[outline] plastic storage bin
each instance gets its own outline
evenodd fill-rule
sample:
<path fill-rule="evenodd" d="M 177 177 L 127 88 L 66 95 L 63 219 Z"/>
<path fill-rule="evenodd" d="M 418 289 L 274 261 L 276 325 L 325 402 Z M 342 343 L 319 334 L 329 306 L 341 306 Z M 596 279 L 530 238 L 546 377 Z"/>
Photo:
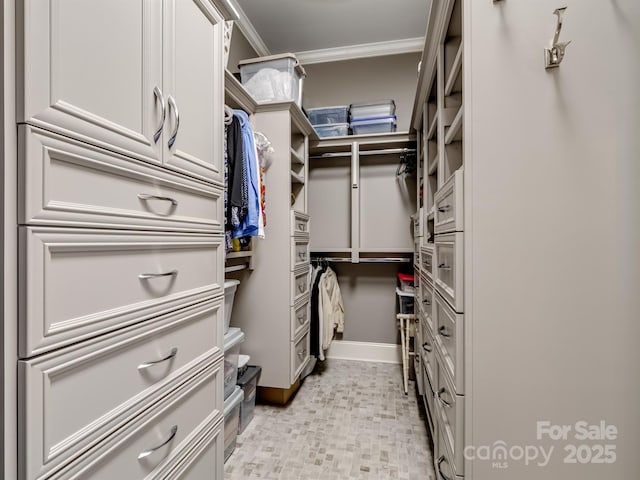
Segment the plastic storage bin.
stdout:
<path fill-rule="evenodd" d="M 352 120 L 350 124 L 352 131 L 354 135 L 367 134 L 388 133 L 395 132 L 397 125 L 395 116 L 386 116 L 388 117 L 370 118 L 359 120 Z"/>
<path fill-rule="evenodd" d="M 239 359 L 240 345 L 244 340 L 244 333 L 238 328 L 231 327 L 226 335 L 224 335 L 224 398 L 227 399 L 233 392 L 236 385 Z"/>
<path fill-rule="evenodd" d="M 396 106 L 394 100 L 385 100 L 385 101 L 351 104 L 350 109 L 350 114 L 351 120 L 391 116 L 395 115 Z"/>
<path fill-rule="evenodd" d="M 295 101 L 301 107 L 303 81 L 306 74 L 303 67 L 299 64 L 294 54 L 288 53 L 279 55 L 267 56 L 239 61 L 239 66 L 242 84 L 257 102 Z"/>
<path fill-rule="evenodd" d="M 244 395 L 242 388 L 235 386 L 232 394 L 224 403 L 223 416 L 224 414 L 224 462 L 226 462 L 233 452 L 236 446 L 238 430 L 240 408 Z"/>
<path fill-rule="evenodd" d="M 238 378 L 240 378 L 248 368 L 248 364 L 250 360 L 250 355 L 241 354 L 239 355 L 238 368 Z"/>
<path fill-rule="evenodd" d="M 232 280 L 225 280 L 224 284 L 225 308 L 224 335 L 228 332 L 230 324 L 231 317 L 236 289 L 240 282 L 237 280 L 230 279 Z"/>
<path fill-rule="evenodd" d="M 410 274 L 398 273 L 397 276 L 400 285 L 400 289 L 404 292 L 414 293 L 414 275 Z"/>
<path fill-rule="evenodd" d="M 398 299 L 399 313 L 404 314 L 414 314 L 414 292 L 408 292 L 404 291 L 399 288 L 396 288 L 396 292 Z"/>
<path fill-rule="evenodd" d="M 349 131 L 349 126 L 348 122 L 343 124 L 332 124 L 318 125 L 314 125 L 314 128 L 319 137 L 331 137 L 344 136 L 348 135 Z"/>
<path fill-rule="evenodd" d="M 334 106 L 332 107 L 323 107 L 306 109 L 307 114 L 311 124 L 314 125 L 337 124 L 344 124 L 349 122 L 349 106 Z"/>
<path fill-rule="evenodd" d="M 261 372 L 261 366 L 249 366 L 246 371 L 238 380 L 238 385 L 242 388 L 244 395 L 240 408 L 240 414 L 238 429 L 238 434 L 241 434 L 249 424 L 253 418 L 254 414 L 256 398 L 257 386 Z"/>

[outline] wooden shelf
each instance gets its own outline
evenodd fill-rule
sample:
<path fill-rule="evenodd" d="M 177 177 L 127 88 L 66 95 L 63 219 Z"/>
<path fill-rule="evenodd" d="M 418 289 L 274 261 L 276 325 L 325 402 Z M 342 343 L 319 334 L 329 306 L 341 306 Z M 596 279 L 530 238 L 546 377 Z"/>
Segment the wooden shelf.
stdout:
<path fill-rule="evenodd" d="M 293 162 L 300 165 L 304 165 L 305 163 L 304 158 L 293 148 L 290 149 L 292 163 Z"/>
<path fill-rule="evenodd" d="M 449 144 L 455 141 L 461 140 L 461 135 L 459 138 L 458 136 L 461 132 L 462 128 L 463 110 L 463 106 L 461 106 L 455 116 L 453 120 L 447 130 L 445 136 L 445 144 Z"/>
<path fill-rule="evenodd" d="M 250 257 L 253 255 L 253 251 L 248 250 L 250 251 L 245 251 L 231 252 L 226 254 L 226 259 L 233 259 Z"/>
<path fill-rule="evenodd" d="M 452 91 L 456 81 L 457 77 L 461 71 L 462 64 L 463 50 L 463 46 L 461 42 L 456 53 L 451 69 L 449 76 L 446 81 L 444 91 L 444 95 L 446 96 L 450 95 Z"/>
<path fill-rule="evenodd" d="M 253 98 L 246 90 L 242 84 L 238 81 L 232 73 L 225 69 L 225 103 L 226 103 L 233 108 L 238 108 L 243 110 L 250 114 L 254 113 L 257 106 L 257 102 Z"/>
<path fill-rule="evenodd" d="M 294 184 L 295 183 L 303 185 L 305 184 L 305 180 L 304 177 L 296 173 L 292 170 L 290 173 L 291 180 Z"/>

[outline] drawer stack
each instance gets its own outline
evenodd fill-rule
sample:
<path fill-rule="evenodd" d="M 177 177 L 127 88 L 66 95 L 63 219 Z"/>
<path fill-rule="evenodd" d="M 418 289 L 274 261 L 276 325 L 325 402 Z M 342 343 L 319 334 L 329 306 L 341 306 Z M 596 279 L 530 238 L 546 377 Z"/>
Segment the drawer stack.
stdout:
<path fill-rule="evenodd" d="M 19 246 L 18 287 L 18 480 L 178 478 L 222 478 L 223 450 L 223 276 L 224 272 L 222 142 L 222 18 L 211 2 L 181 2 L 163 15 L 162 6 L 136 1 L 107 5 L 96 0 L 78 4 L 62 0 L 52 5 L 28 0 L 17 9 L 20 63 L 18 105 L 18 224 Z M 113 35 L 112 20 L 130 18 L 117 39 Z M 100 52 L 95 68 L 87 68 L 87 51 Z M 175 64 L 174 54 L 191 64 Z M 174 15 L 189 22 L 174 22 Z"/>
<path fill-rule="evenodd" d="M 309 219 L 309 215 L 291 210 L 291 250 L 292 258 L 290 263 L 292 284 L 291 299 L 291 359 L 290 370 L 292 384 L 298 378 L 302 370 L 308 363 L 310 351 L 310 287 Z"/>

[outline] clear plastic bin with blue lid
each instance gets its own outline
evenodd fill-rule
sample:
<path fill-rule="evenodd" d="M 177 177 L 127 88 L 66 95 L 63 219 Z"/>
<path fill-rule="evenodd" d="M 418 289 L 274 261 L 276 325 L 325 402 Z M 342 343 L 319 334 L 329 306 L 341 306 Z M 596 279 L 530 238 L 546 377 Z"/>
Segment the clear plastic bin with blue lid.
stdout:
<path fill-rule="evenodd" d="M 382 100 L 382 101 L 354 103 L 350 105 L 350 120 L 360 120 L 376 118 L 389 117 L 395 115 L 396 107 L 394 100 Z"/>
<path fill-rule="evenodd" d="M 385 133 L 391 133 L 396 131 L 397 126 L 396 115 L 391 115 L 391 116 L 364 118 L 357 120 L 352 119 L 350 125 L 353 135 L 355 135 Z"/>

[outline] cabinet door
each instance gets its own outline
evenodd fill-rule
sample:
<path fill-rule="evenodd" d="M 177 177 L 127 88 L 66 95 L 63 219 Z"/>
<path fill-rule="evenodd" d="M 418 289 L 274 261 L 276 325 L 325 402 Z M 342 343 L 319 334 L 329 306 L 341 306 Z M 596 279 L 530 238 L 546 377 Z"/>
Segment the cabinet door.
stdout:
<path fill-rule="evenodd" d="M 222 182 L 223 140 L 223 107 L 224 103 L 223 68 L 223 19 L 208 0 L 165 0 L 164 29 L 164 84 L 167 95 L 167 122 L 163 139 L 165 165 L 172 169 L 210 181 Z"/>
<path fill-rule="evenodd" d="M 161 94 L 162 84 L 162 8 L 157 2 L 149 0 L 62 0 L 47 2 L 39 0 L 24 0 L 18 10 L 18 122 L 26 122 L 128 155 L 158 163 L 161 153 L 161 145 L 154 142 L 154 134 L 161 125 L 163 118 Z"/>

